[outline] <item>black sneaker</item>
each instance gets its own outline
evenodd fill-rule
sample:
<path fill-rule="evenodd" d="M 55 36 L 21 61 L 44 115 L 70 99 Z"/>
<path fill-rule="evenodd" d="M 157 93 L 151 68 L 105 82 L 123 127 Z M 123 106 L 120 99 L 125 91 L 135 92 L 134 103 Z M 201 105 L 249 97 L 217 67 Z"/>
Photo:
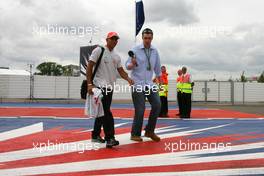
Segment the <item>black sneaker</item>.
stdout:
<path fill-rule="evenodd" d="M 109 140 L 107 140 L 106 144 L 106 148 L 113 148 L 111 147 L 115 146 L 119 145 L 119 141 L 118 141 L 113 138 Z"/>
<path fill-rule="evenodd" d="M 94 142 L 101 143 L 105 143 L 105 140 L 100 136 L 98 136 L 94 138 L 93 137 L 91 141 Z"/>

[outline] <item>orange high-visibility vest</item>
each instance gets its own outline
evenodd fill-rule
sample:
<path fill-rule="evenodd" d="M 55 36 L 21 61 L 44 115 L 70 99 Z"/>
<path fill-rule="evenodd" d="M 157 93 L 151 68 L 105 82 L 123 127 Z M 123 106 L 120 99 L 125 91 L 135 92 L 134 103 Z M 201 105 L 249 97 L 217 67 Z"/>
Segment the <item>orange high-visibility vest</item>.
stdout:
<path fill-rule="evenodd" d="M 168 73 L 162 73 L 161 77 L 163 84 L 168 84 Z"/>
<path fill-rule="evenodd" d="M 162 73 L 161 78 L 161 79 L 163 83 L 164 84 L 160 85 L 160 89 L 159 94 L 161 96 L 166 96 L 167 98 L 168 94 L 168 73 Z"/>

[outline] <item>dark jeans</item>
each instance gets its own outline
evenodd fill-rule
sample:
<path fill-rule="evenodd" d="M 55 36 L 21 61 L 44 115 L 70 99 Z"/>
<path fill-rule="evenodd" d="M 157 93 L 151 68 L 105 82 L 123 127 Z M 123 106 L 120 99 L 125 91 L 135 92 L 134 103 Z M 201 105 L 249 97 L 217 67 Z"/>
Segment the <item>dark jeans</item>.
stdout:
<path fill-rule="evenodd" d="M 182 93 L 182 104 L 183 102 L 182 107 L 182 116 L 185 117 L 190 117 L 191 113 L 191 102 L 192 104 L 191 95 L 193 94 L 189 93 Z"/>
<path fill-rule="evenodd" d="M 114 119 L 111 111 L 110 108 L 112 100 L 113 91 L 109 92 L 108 90 L 107 93 L 105 88 L 102 89 L 103 95 L 102 101 L 104 112 L 104 116 L 96 118 L 95 121 L 94 125 L 94 129 L 92 132 L 92 137 L 94 138 L 100 135 L 102 125 L 104 130 L 105 136 L 105 140 L 110 140 L 108 139 L 114 138 L 115 133 L 114 128 Z"/>
<path fill-rule="evenodd" d="M 142 91 L 136 91 L 138 90 L 132 88 L 132 98 L 135 110 L 135 111 L 132 128 L 131 135 L 136 136 L 141 136 L 141 132 L 142 128 L 144 115 L 145 109 L 145 100 L 146 96 L 151 105 L 151 109 L 148 121 L 148 123 L 145 128 L 145 131 L 148 132 L 154 132 L 157 120 L 157 118 L 159 115 L 161 106 L 160 103 L 160 99 L 158 93 L 159 92 L 154 92 L 151 88 L 148 92 Z"/>
<path fill-rule="evenodd" d="M 183 110 L 182 103 L 183 105 L 182 100 L 182 93 L 181 92 L 177 92 L 177 98 L 179 110 L 179 113 L 181 116 L 182 112 L 182 108 Z"/>
<path fill-rule="evenodd" d="M 166 115 L 168 115 L 168 100 L 166 96 L 160 96 L 161 106 L 161 108 L 159 116 Z"/>

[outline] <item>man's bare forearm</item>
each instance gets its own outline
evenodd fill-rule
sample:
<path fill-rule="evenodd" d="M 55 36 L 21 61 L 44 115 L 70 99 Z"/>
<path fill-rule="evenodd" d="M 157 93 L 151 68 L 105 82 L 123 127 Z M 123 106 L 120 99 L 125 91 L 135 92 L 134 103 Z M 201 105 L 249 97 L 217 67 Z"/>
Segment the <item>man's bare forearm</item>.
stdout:
<path fill-rule="evenodd" d="M 94 62 L 90 61 L 89 60 L 88 65 L 86 71 L 86 77 L 88 86 L 89 84 L 93 84 L 92 81 L 92 72 L 94 64 Z"/>
<path fill-rule="evenodd" d="M 122 79 L 123 78 L 124 80 L 128 80 L 128 78 L 129 78 L 127 73 L 126 73 L 122 67 L 117 69 L 119 70 L 118 71 Z"/>

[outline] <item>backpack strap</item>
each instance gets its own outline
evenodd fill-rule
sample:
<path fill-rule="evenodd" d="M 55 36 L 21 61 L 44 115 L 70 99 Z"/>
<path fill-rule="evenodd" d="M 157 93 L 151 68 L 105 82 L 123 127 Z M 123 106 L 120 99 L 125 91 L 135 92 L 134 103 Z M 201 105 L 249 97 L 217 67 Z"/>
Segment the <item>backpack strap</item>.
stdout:
<path fill-rule="evenodd" d="M 92 76 L 91 80 L 93 83 L 93 80 L 97 71 L 101 61 L 105 48 L 101 46 L 99 46 L 101 49 L 102 50 L 97 62 L 93 73 Z"/>

